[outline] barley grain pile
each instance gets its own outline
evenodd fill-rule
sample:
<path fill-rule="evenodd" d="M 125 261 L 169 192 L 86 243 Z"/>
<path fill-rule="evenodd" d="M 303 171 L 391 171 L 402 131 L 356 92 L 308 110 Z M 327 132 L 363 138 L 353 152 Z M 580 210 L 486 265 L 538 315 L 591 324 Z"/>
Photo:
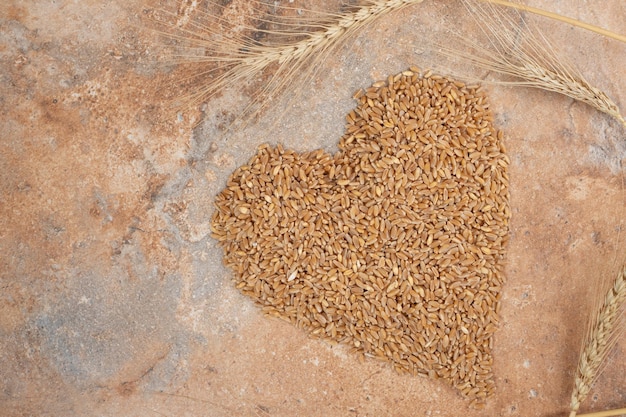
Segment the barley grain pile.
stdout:
<path fill-rule="evenodd" d="M 493 335 L 497 327 L 504 252 L 508 235 L 509 208 L 507 168 L 509 163 L 502 141 L 502 134 L 494 129 L 487 99 L 479 88 L 413 69 L 376 83 L 356 96 L 359 105 L 347 117 L 346 131 L 334 156 L 321 150 L 301 153 L 278 147 L 261 146 L 255 156 L 231 175 L 224 190 L 216 198 L 216 210 L 212 219 L 213 235 L 224 249 L 224 263 L 234 271 L 236 286 L 263 307 L 265 313 L 284 318 L 318 336 L 344 343 L 361 355 L 391 361 L 396 370 L 445 379 L 477 406 L 493 393 L 492 354 Z"/>

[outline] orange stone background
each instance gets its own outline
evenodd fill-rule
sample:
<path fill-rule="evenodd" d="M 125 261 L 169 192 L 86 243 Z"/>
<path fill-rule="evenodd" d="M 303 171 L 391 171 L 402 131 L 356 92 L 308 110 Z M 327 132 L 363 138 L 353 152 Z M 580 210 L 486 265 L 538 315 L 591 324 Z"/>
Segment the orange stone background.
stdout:
<path fill-rule="evenodd" d="M 246 106 L 249 91 L 233 87 L 207 102 L 203 108 L 175 113 L 167 103 L 185 91 L 181 84 L 187 69 L 160 61 L 163 39 L 147 26 L 146 11 L 157 6 L 175 10 L 177 4 L 128 0 L 32 3 L 9 0 L 0 7 L 0 415 L 161 416 L 547 416 L 566 415 L 579 349 L 600 280 L 612 279 L 626 255 L 624 160 L 626 156 L 626 129 L 604 114 L 574 100 L 545 91 L 487 85 L 497 128 L 504 130 L 511 164 L 509 173 L 513 214 L 501 316 L 493 353 L 497 391 L 484 410 L 471 410 L 458 393 L 441 381 L 396 374 L 388 364 L 370 360 L 362 363 L 343 346 L 309 338 L 305 333 L 280 320 L 268 318 L 234 288 L 209 230 L 213 200 L 232 171 L 251 157 L 260 143 L 279 143 L 300 151 L 322 148 L 334 153 L 354 91 L 413 65 L 446 70 L 446 64 L 422 42 L 437 34 L 438 42 L 455 42 L 449 28 L 469 35 L 478 28 L 457 0 L 429 0 L 378 20 L 323 63 L 320 71 L 289 101 L 278 101 L 245 128 L 224 134 L 223 128 Z M 607 93 L 626 112 L 626 45 L 546 19 L 530 18 L 593 85 Z M 623 334 L 607 359 L 607 367 L 582 407 L 582 411 L 626 407 L 626 346 Z M 621 1 L 532 1 L 526 2 L 626 35 L 626 4 Z M 337 7 L 330 1 L 316 3 L 316 7 Z"/>

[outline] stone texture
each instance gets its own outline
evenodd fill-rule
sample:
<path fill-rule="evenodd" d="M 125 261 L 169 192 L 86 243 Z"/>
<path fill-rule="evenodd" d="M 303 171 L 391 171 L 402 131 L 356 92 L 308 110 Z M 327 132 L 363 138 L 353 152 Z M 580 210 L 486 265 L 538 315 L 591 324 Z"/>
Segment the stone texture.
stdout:
<path fill-rule="evenodd" d="M 626 154 L 625 129 L 593 109 L 565 97 L 537 90 L 487 86 L 498 127 L 505 131 L 511 160 L 512 232 L 503 298 L 502 325 L 497 334 L 494 352 L 497 393 L 482 412 L 474 410 L 443 382 L 395 374 L 387 365 L 372 360 L 361 363 L 343 347 L 312 339 L 285 322 L 267 318 L 231 285 L 229 272 L 221 266 L 221 253 L 208 233 L 213 198 L 234 168 L 248 160 L 260 143 L 280 143 L 300 151 L 322 148 L 332 153 L 342 132 L 344 115 L 354 106 L 353 91 L 414 64 L 424 68 L 442 66 L 419 39 L 450 25 L 469 31 L 476 29 L 455 0 L 430 1 L 384 18 L 353 39 L 291 101 L 279 102 L 246 128 L 227 135 L 219 134 L 245 103 L 246 93 L 235 88 L 208 102 L 203 110 L 173 111 L 167 102 L 181 92 L 177 83 L 187 70 L 158 62 L 160 36 L 146 28 L 144 10 L 157 5 L 138 1 L 25 3 L 11 0 L 0 5 L 0 325 L 0 401 L 3 415 L 261 416 L 484 415 L 557 415 L 567 411 L 578 350 L 599 277 L 610 279 L 625 256 L 623 225 L 626 198 L 622 164 Z M 607 91 L 622 109 L 626 108 L 626 81 L 623 76 L 626 45 L 556 23 L 536 19 L 559 51 L 567 55 L 591 83 Z M 623 335 L 583 410 L 623 407 L 626 403 L 626 355 Z M 623 2 L 534 1 L 530 3 L 626 34 Z"/>

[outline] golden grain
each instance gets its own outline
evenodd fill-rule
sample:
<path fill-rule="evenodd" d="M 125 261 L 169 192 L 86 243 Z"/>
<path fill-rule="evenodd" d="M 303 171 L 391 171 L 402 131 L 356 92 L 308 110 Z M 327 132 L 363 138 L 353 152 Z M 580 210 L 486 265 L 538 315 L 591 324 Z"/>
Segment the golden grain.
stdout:
<path fill-rule="evenodd" d="M 494 393 L 491 350 L 492 338 L 497 326 L 502 265 L 508 233 L 509 210 L 507 172 L 508 163 L 500 133 L 495 131 L 485 96 L 476 88 L 428 72 L 421 77 L 416 67 L 371 86 L 357 96 L 358 106 L 346 119 L 346 133 L 340 140 L 338 153 L 331 156 L 320 150 L 301 154 L 280 147 L 261 146 L 248 164 L 237 169 L 227 182 L 227 188 L 217 196 L 212 221 L 213 235 L 224 249 L 224 261 L 235 273 L 235 285 L 261 305 L 266 313 L 284 318 L 317 336 L 349 344 L 360 357 L 374 357 L 392 362 L 395 370 L 445 379 L 478 406 Z"/>

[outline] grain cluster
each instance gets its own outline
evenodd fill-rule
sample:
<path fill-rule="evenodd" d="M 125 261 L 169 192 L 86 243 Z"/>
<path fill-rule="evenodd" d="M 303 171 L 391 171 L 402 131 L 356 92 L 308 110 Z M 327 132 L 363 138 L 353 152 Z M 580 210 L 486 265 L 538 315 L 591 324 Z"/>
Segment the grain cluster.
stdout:
<path fill-rule="evenodd" d="M 334 156 L 321 150 L 299 153 L 281 147 L 261 146 L 247 164 L 238 168 L 227 181 L 227 186 L 216 198 L 216 209 L 212 219 L 213 235 L 224 249 L 224 263 L 233 270 L 237 288 L 261 305 L 265 313 L 283 318 L 315 335 L 347 344 L 362 357 L 374 357 L 390 361 L 397 371 L 445 379 L 476 405 L 481 405 L 494 391 L 492 364 L 493 335 L 497 327 L 503 264 L 510 214 L 507 170 L 509 162 L 504 149 L 501 132 L 495 131 L 486 97 L 481 89 L 413 68 L 357 93 L 358 106 L 348 114 L 346 131 Z"/>

